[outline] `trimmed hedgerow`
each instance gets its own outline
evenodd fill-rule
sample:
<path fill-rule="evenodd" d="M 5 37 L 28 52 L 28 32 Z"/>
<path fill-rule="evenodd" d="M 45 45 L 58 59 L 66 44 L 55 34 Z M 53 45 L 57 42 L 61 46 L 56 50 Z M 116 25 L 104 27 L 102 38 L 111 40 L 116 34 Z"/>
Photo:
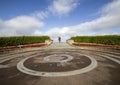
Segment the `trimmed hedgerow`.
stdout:
<path fill-rule="evenodd" d="M 51 38 L 48 36 L 15 36 L 13 37 L 0 37 L 0 45 L 1 47 L 5 46 L 9 46 L 20 45 L 27 44 L 40 43 L 44 43 L 45 41 L 46 40 Z"/>
<path fill-rule="evenodd" d="M 79 36 L 71 37 L 71 39 L 72 39 L 76 42 L 90 43 L 104 44 L 115 45 L 120 45 L 120 35 L 106 35 L 104 36 Z"/>

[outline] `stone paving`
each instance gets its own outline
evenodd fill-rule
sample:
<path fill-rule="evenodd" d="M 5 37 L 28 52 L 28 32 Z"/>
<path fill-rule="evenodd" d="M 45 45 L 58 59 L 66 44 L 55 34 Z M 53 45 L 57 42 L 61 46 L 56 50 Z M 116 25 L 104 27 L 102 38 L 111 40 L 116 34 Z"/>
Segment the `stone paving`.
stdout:
<path fill-rule="evenodd" d="M 76 46 L 72 46 L 68 44 L 63 42 L 59 43 L 55 42 L 48 46 L 44 47 L 35 47 L 19 49 L 14 50 L 7 52 L 1 53 L 0 56 L 0 85 L 89 85 L 119 85 L 120 83 L 119 78 L 120 80 L 120 74 L 119 76 L 120 70 L 120 50 L 106 48 L 100 47 L 87 47 L 82 46 L 78 47 Z M 37 65 L 48 62 L 49 65 L 51 65 L 51 70 L 55 69 L 54 68 L 54 63 L 58 63 L 57 62 L 58 60 L 60 64 L 56 64 L 57 66 L 62 68 L 60 70 L 59 68 L 58 68 L 61 72 L 42 72 L 33 70 L 31 66 L 33 63 L 34 68 L 40 69 L 36 67 L 38 66 Z M 91 64 L 85 67 L 84 66 L 79 69 L 75 66 L 80 65 L 85 65 L 85 63 L 84 58 L 79 59 L 80 60 L 79 62 L 76 60 L 79 60 L 77 58 L 83 56 L 87 57 L 89 59 L 91 59 Z M 57 55 L 55 54 L 64 56 L 65 54 L 65 57 L 58 58 L 56 59 L 54 55 Z M 31 63 L 32 58 L 35 59 L 40 59 L 39 63 L 38 61 Z M 24 65 L 26 61 L 28 61 L 29 60 L 28 64 L 30 68 L 29 69 Z M 77 71 L 75 70 L 64 72 L 66 70 L 70 69 L 72 68 L 77 69 Z M 68 57 L 69 55 L 73 57 L 69 60 Z M 75 59 L 77 62 L 70 62 Z M 40 62 L 43 58 L 44 62 Z M 62 73 L 62 69 L 65 70 Z M 81 70 L 85 70 L 83 71 L 81 73 Z M 67 67 L 65 68 L 64 68 L 65 65 Z M 51 56 L 50 58 L 47 56 Z M 63 69 L 62 67 L 60 66 L 63 66 Z M 66 57 L 67 55 L 67 59 Z M 47 61 L 46 59 L 47 57 Z M 54 61 L 55 58 L 55 62 Z M 61 59 L 61 63 L 60 61 Z"/>
<path fill-rule="evenodd" d="M 71 49 L 76 47 L 71 46 L 68 44 L 64 42 L 59 43 L 57 42 L 56 42 L 52 44 L 51 45 L 44 48 L 45 49 L 61 49 L 68 48 Z"/>

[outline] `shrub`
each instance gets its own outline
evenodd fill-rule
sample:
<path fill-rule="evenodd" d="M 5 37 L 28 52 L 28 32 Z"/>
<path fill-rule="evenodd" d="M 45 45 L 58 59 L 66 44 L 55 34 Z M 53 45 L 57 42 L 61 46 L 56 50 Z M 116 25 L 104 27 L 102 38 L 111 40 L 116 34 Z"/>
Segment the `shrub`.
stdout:
<path fill-rule="evenodd" d="M 30 44 L 37 43 L 41 43 L 46 42 L 44 41 L 51 38 L 48 36 L 15 36 L 13 37 L 0 37 L 0 45 L 1 47 L 6 46 L 12 46 L 17 45 Z"/>
<path fill-rule="evenodd" d="M 79 36 L 71 37 L 71 39 L 72 39 L 76 42 L 90 43 L 96 43 L 103 44 L 116 45 L 120 45 L 120 35 L 107 35 L 103 36 Z"/>

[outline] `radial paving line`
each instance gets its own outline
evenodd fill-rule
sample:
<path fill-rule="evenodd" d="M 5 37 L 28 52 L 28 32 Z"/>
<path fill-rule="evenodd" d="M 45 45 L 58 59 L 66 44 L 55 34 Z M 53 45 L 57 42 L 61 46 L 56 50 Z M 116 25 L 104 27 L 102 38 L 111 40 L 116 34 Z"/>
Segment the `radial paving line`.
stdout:
<path fill-rule="evenodd" d="M 24 55 L 24 56 L 28 56 L 32 54 L 33 54 L 35 53 L 31 53 L 27 54 L 29 53 L 23 53 L 25 54 L 21 54 L 17 55 L 19 54 L 15 55 L 9 56 L 1 59 L 0 62 L 1 63 L 5 62 L 6 61 L 10 60 L 14 58 L 21 57 Z"/>
<path fill-rule="evenodd" d="M 8 68 L 8 65 L 1 65 L 0 63 L 0 68 Z"/>
<path fill-rule="evenodd" d="M 111 60 L 119 64 L 120 64 L 120 60 L 114 59 L 114 58 L 103 55 L 99 54 L 95 54 L 98 55 Z"/>
<path fill-rule="evenodd" d="M 119 58 L 120 60 L 120 56 L 117 56 L 112 54 L 104 53 L 100 53 L 102 54 L 110 57 Z"/>
<path fill-rule="evenodd" d="M 109 56 L 107 52 L 107 54 L 105 53 L 98 52 L 94 51 L 95 52 L 91 51 L 87 51 L 90 52 L 92 54 L 96 55 L 101 56 L 108 59 L 113 61 L 119 64 L 120 64 L 120 60 L 114 58 L 120 58 L 117 56 L 112 55 L 114 57 L 109 57 L 111 56 L 109 53 Z M 83 52 L 83 51 L 82 50 L 82 52 Z M 85 52 L 84 51 L 84 53 L 85 53 Z"/>

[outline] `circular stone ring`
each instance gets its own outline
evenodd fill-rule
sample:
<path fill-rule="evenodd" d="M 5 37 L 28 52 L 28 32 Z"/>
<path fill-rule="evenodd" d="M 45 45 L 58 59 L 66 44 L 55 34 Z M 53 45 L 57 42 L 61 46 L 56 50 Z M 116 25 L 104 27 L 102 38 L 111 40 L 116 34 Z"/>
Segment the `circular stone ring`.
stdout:
<path fill-rule="evenodd" d="M 74 58 L 72 56 L 63 54 L 54 54 L 56 55 L 52 55 L 44 57 L 44 60 L 48 62 L 65 62 L 70 61 Z M 67 59 L 64 59 L 65 58 Z"/>
<path fill-rule="evenodd" d="M 22 60 L 17 64 L 17 69 L 22 72 L 30 75 L 37 76 L 53 77 L 60 76 L 69 76 L 73 75 L 80 74 L 90 71 L 96 67 L 97 65 L 97 61 L 93 58 L 87 55 L 85 55 L 86 57 L 90 59 L 91 63 L 86 67 L 79 69 L 71 71 L 59 72 L 46 72 L 36 71 L 28 68 L 24 66 L 24 62 L 28 59 L 39 55 L 38 53 L 37 55 L 33 55 Z M 65 55 L 61 54 L 58 56 L 64 56 L 62 57 L 66 56 L 68 59 L 61 58 L 64 59 L 60 61 L 59 59 L 55 59 L 57 60 L 53 62 L 63 62 L 68 61 L 72 59 L 72 56 L 68 55 Z M 51 62 L 54 60 L 50 59 L 50 56 L 48 56 L 43 59 L 46 61 Z M 51 56 L 56 58 L 55 55 L 51 55 Z"/>

